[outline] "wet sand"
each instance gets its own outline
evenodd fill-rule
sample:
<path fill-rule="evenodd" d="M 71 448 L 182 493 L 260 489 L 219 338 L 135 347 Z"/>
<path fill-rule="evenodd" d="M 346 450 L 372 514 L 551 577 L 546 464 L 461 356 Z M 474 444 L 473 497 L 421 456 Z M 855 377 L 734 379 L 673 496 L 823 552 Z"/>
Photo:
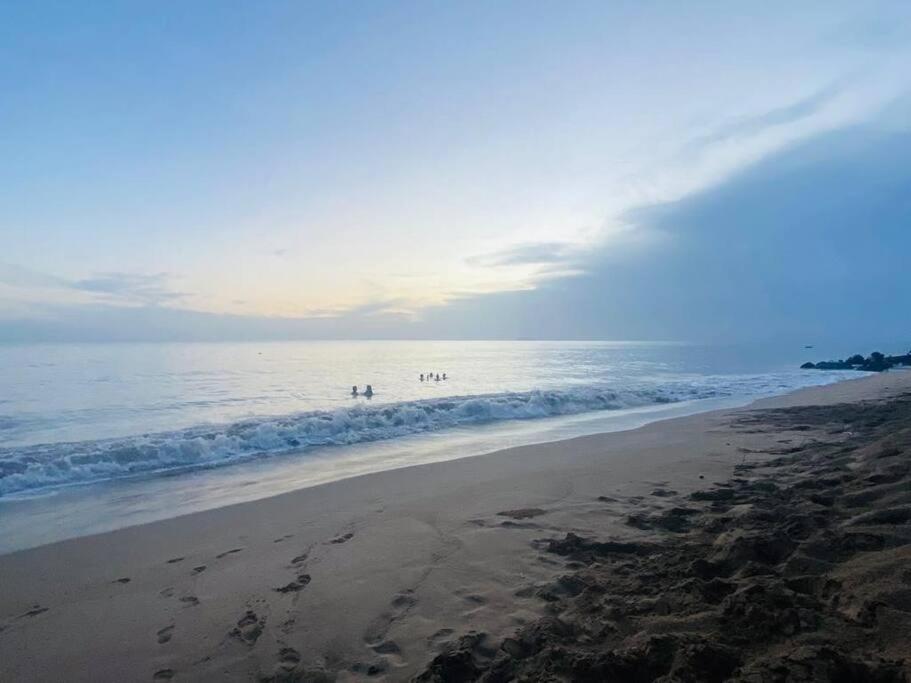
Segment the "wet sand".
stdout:
<path fill-rule="evenodd" d="M 606 680 L 903 680 L 911 622 L 910 531 L 911 373 L 893 372 L 756 403 L 750 409 L 709 413 L 652 424 L 637 430 L 507 450 L 495 454 L 369 475 L 261 500 L 0 556 L 0 680 L 140 681 L 163 680 L 492 680 L 528 679 Z"/>

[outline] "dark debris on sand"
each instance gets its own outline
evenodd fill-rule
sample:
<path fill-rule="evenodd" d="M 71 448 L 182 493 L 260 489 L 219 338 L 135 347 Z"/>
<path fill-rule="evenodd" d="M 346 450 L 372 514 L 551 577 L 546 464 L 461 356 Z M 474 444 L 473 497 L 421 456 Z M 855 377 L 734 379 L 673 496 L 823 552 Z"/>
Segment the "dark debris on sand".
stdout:
<path fill-rule="evenodd" d="M 598 540 L 571 533 L 535 543 L 540 552 L 565 558 L 568 573 L 536 591 L 548 614 L 497 643 L 481 632 L 464 635 L 435 657 L 415 680 L 423 682 L 501 681 L 748 682 L 844 682 L 897 683 L 911 676 L 911 394 L 886 401 L 748 412 L 734 424 L 743 431 L 777 433 L 814 430 L 848 437 L 816 442 L 767 462 L 740 466 L 729 483 L 695 494 L 664 513 L 631 515 L 629 525 L 654 531 L 654 541 Z"/>

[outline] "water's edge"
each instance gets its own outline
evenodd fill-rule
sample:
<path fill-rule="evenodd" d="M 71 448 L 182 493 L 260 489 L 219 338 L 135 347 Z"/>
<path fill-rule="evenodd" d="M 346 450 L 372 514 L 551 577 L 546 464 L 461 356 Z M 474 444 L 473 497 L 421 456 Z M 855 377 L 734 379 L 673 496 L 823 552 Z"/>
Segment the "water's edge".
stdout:
<path fill-rule="evenodd" d="M 128 480 L 116 480 L 60 490 L 53 495 L 22 499 L 12 498 L 0 499 L 0 555 L 37 546 L 277 496 L 371 474 L 465 458 L 494 456 L 506 450 L 636 429 L 652 423 L 699 414 L 741 408 L 776 394 L 761 396 L 740 396 L 696 400 L 617 411 L 610 414 L 591 413 L 530 421 L 539 429 L 526 430 L 527 424 L 496 425 L 491 434 L 477 428 L 404 438 L 352 448 L 327 448 L 316 451 L 305 466 L 288 456 L 205 471 L 188 472 L 170 477 L 149 476 Z"/>
<path fill-rule="evenodd" d="M 304 412 L 280 416 L 251 418 L 220 425 L 206 425 L 165 432 L 77 442 L 60 442 L 0 448 L 0 498 L 156 473 L 166 476 L 189 471 L 219 467 L 292 454 L 303 456 L 327 446 L 346 446 L 401 439 L 415 435 L 515 421 L 534 421 L 555 417 L 617 411 L 700 400 L 745 396 L 751 397 L 840 380 L 844 373 L 833 372 L 801 377 L 802 383 L 795 385 L 794 378 L 774 374 L 700 378 L 696 380 L 671 380 L 653 384 L 631 381 L 624 386 L 592 385 L 558 389 L 461 396 Z"/>

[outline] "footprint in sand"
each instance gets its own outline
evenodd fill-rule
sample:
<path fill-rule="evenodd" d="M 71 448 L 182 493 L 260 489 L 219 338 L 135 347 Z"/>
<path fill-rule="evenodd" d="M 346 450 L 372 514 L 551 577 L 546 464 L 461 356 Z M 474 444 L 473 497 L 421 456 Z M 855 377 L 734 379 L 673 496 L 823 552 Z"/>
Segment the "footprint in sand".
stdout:
<path fill-rule="evenodd" d="M 289 647 L 283 647 L 279 652 L 278 663 L 279 667 L 288 670 L 293 669 L 301 662 L 301 656 L 299 652 L 293 648 Z"/>
<path fill-rule="evenodd" d="M 255 612 L 251 610 L 247 610 L 243 616 L 238 620 L 235 627 L 229 632 L 229 636 L 235 638 L 252 647 L 262 634 L 265 623 L 265 618 L 259 618 Z"/>
<path fill-rule="evenodd" d="M 509 510 L 496 513 L 500 516 L 508 517 L 517 520 L 527 519 L 546 514 L 545 510 L 538 508 L 520 508 L 522 509 Z"/>
<path fill-rule="evenodd" d="M 170 641 L 173 635 L 174 625 L 172 624 L 161 629 L 156 633 L 157 637 L 157 642 L 160 644 L 164 644 Z"/>
<path fill-rule="evenodd" d="M 172 596 L 174 592 L 174 588 L 172 587 L 166 587 L 159 592 L 160 597 L 168 598 Z"/>
<path fill-rule="evenodd" d="M 337 537 L 329 541 L 330 544 L 341 544 L 345 543 L 350 540 L 354 537 L 354 533 L 347 533 Z"/>
<path fill-rule="evenodd" d="M 408 610 L 418 601 L 414 598 L 412 589 L 408 589 L 396 595 L 391 602 L 392 606 L 398 609 Z"/>
<path fill-rule="evenodd" d="M 170 669 L 163 669 L 156 671 L 153 675 L 153 679 L 158 681 L 163 680 L 168 680 L 172 679 L 175 675 L 174 670 Z"/>
<path fill-rule="evenodd" d="M 273 590 L 279 593 L 285 594 L 288 593 L 299 592 L 310 583 L 311 579 L 310 574 L 303 573 L 298 575 L 296 579 L 282 587 L 274 588 Z"/>
<path fill-rule="evenodd" d="M 291 563 L 287 566 L 291 569 L 300 569 L 310 556 L 310 552 L 306 552 L 291 558 Z"/>
<path fill-rule="evenodd" d="M 194 567 L 192 570 L 192 575 L 196 575 L 206 570 L 207 566 L 205 565 L 199 565 L 201 566 Z"/>
<path fill-rule="evenodd" d="M 221 553 L 216 556 L 216 559 L 221 559 L 229 555 L 233 554 L 238 553 L 244 550 L 244 548 L 235 548 Z"/>
<path fill-rule="evenodd" d="M 130 582 L 132 580 L 128 577 L 123 577 L 117 579 L 112 582 L 113 583 L 125 584 Z"/>
<path fill-rule="evenodd" d="M 429 645 L 434 648 L 439 648 L 447 643 L 455 631 L 451 628 L 441 628 L 426 639 Z"/>
<path fill-rule="evenodd" d="M 184 560 L 186 558 L 182 557 L 178 557 L 167 560 L 166 564 L 173 564 L 178 563 Z"/>
<path fill-rule="evenodd" d="M 350 668 L 350 672 L 357 674 L 361 677 L 365 674 L 371 677 L 379 675 L 386 671 L 386 666 L 383 662 L 372 664 L 367 664 L 359 662 L 354 664 Z"/>
<path fill-rule="evenodd" d="M 483 596 L 475 594 L 466 595 L 460 597 L 467 603 L 467 609 L 463 612 L 463 616 L 469 617 L 468 616 L 478 613 L 479 611 L 487 609 L 488 600 Z"/>
<path fill-rule="evenodd" d="M 399 646 L 393 641 L 387 640 L 373 646 L 372 649 L 379 654 L 400 654 L 401 650 Z"/>
<path fill-rule="evenodd" d="M 364 635 L 364 639 L 368 646 L 373 647 L 380 645 L 385 641 L 385 636 L 392 624 L 406 616 L 417 602 L 412 589 L 408 589 L 396 594 L 391 601 L 391 610 L 383 613 L 370 625 Z"/>
<path fill-rule="evenodd" d="M 677 495 L 679 493 L 675 490 L 662 488 L 655 488 L 651 493 L 652 496 L 659 497 L 669 497 Z"/>
<path fill-rule="evenodd" d="M 539 529 L 541 528 L 538 524 L 529 522 L 519 522 L 510 520 L 506 520 L 502 522 L 498 525 L 502 528 L 513 529 Z"/>
<path fill-rule="evenodd" d="M 199 605 L 200 603 L 199 599 L 194 596 L 186 596 L 179 598 L 180 602 L 185 604 L 187 607 L 191 607 Z"/>
<path fill-rule="evenodd" d="M 389 640 L 385 640 L 371 646 L 371 649 L 386 660 L 397 666 L 403 663 L 401 649 L 395 641 Z M 386 667 L 382 662 L 378 665 L 369 666 L 367 670 L 368 675 L 375 675 L 382 672 Z"/>
<path fill-rule="evenodd" d="M 517 590 L 513 593 L 516 597 L 523 598 L 528 598 L 536 596 L 538 592 L 538 587 L 534 585 L 530 585 L 524 587 Z"/>
<path fill-rule="evenodd" d="M 42 607 L 38 604 L 34 604 L 32 608 L 20 616 L 23 617 L 33 617 L 48 611 L 50 609 L 46 607 Z"/>

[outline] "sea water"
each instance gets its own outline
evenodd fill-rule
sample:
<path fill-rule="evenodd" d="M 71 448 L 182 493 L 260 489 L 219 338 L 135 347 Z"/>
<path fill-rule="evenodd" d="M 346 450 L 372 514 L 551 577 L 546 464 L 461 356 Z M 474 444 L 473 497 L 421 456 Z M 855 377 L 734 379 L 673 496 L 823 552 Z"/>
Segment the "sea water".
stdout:
<path fill-rule="evenodd" d="M 503 447 L 631 427 L 666 416 L 736 404 L 806 386 L 830 383 L 855 374 L 798 370 L 806 349 L 758 349 L 650 342 L 323 341 L 309 342 L 0 345 L 0 551 L 260 497 L 368 472 L 489 452 Z M 372 398 L 362 395 L 367 383 L 374 389 Z"/>

